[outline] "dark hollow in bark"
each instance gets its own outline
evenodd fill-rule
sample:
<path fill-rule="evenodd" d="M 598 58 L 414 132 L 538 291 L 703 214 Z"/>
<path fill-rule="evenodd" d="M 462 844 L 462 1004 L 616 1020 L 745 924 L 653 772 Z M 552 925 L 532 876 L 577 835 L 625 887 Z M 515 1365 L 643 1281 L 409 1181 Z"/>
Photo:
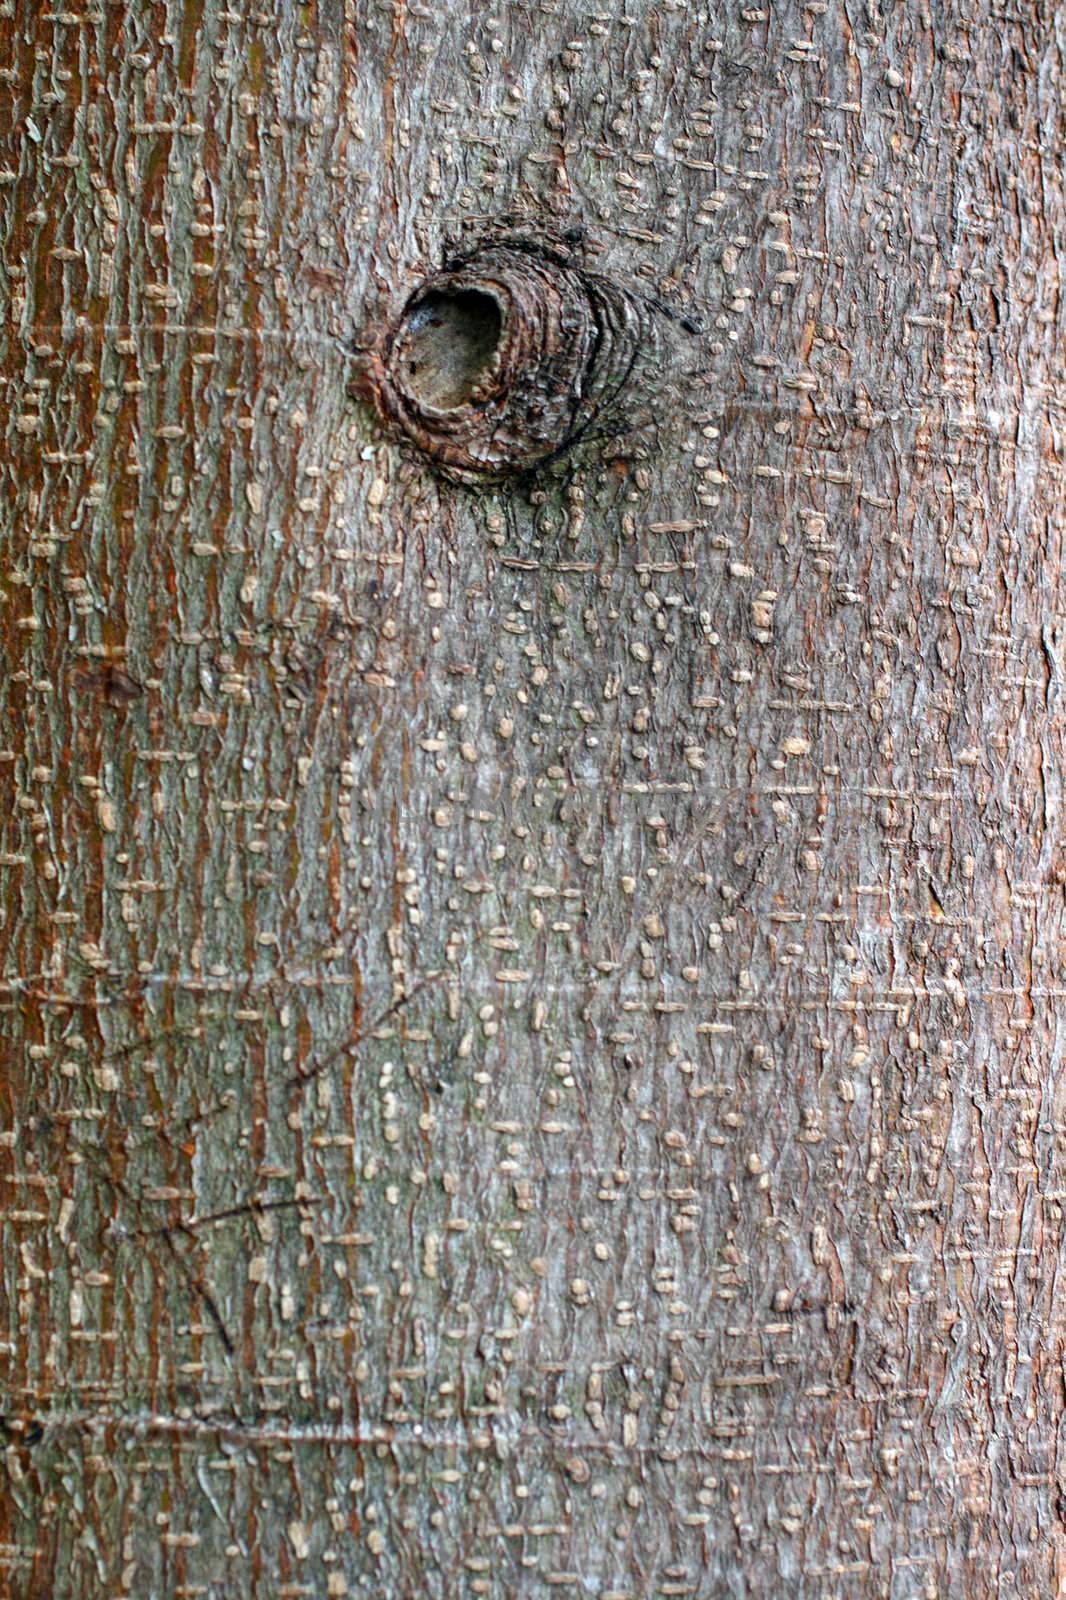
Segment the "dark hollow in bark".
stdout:
<path fill-rule="evenodd" d="M 427 408 L 448 411 L 481 398 L 488 391 L 499 364 L 495 359 L 503 324 L 500 306 L 492 295 L 472 290 L 455 292 L 431 291 L 415 303 L 401 328 L 398 340 L 398 360 L 406 369 L 406 388 Z"/>
<path fill-rule="evenodd" d="M 474 485 L 529 473 L 570 448 L 632 387 L 637 362 L 655 347 L 646 302 L 618 283 L 588 272 L 553 251 L 520 240 L 487 245 L 421 284 L 392 325 L 363 349 L 357 391 L 367 396 L 387 423 L 405 433 L 451 481 Z"/>

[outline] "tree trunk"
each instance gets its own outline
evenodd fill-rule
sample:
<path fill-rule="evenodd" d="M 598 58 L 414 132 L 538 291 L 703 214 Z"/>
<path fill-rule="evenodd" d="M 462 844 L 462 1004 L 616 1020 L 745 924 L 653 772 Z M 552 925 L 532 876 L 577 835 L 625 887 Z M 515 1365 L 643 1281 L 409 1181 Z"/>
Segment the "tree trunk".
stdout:
<path fill-rule="evenodd" d="M 766 0 L 754 5 L 501 5 L 79 0 L 67 11 L 7 0 L 0 15 L 4 450 L 0 630 L 6 652 L 0 922 L 0 1384 L 7 1478 L 0 1486 L 0 1592 L 22 1597 L 676 1596 L 912 1600 L 1066 1594 L 1061 1463 L 1063 1314 L 1056 1295 L 1063 1224 L 1063 589 L 1062 37 L 1041 0 Z M 602 424 L 536 475 L 458 484 L 351 392 L 354 345 L 378 339 L 422 280 L 489 235 L 515 237 L 619 288 L 669 350 L 629 397 L 655 421 Z"/>

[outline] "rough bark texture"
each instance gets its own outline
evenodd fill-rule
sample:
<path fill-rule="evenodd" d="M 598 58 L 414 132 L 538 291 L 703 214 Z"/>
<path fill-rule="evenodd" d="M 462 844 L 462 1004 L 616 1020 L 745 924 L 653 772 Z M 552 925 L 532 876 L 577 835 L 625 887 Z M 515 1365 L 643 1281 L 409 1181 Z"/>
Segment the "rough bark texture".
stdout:
<path fill-rule="evenodd" d="M 1062 1529 L 1063 939 L 1062 41 L 1042 0 L 769 0 L 483 6 L 220 0 L 8 0 L 0 12 L 3 648 L 0 1167 L 0 1363 L 6 1474 L 0 1486 L 0 1589 L 22 1597 L 473 1596 L 1034 1597 L 1066 1592 Z M 588 443 L 541 482 L 473 492 L 446 482 L 348 395 L 351 341 L 506 214 L 547 237 L 583 226 L 582 261 L 705 325 L 685 335 L 686 373 L 646 398 L 659 423 L 609 451 Z"/>

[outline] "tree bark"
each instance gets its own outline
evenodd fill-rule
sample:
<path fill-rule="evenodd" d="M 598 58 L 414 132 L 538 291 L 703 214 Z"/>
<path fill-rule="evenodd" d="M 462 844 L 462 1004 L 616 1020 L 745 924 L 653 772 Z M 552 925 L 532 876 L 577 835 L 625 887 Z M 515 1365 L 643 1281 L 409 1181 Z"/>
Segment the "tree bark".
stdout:
<path fill-rule="evenodd" d="M 15 1597 L 470 1596 L 1024 1597 L 1066 1593 L 1062 1483 L 1063 921 L 1062 24 L 1040 0 L 788 0 L 429 7 L 407 1 L 71 0 L 71 8 L 0 7 L 0 367 L 5 393 L 0 614 L 8 675 L 0 747 L 0 1259 L 0 1590 Z M 451 482 L 352 394 L 352 345 L 382 330 L 446 257 L 502 230 L 556 247 L 644 303 L 674 354 L 631 398 L 655 420 L 589 436 L 538 474 L 477 488 Z"/>

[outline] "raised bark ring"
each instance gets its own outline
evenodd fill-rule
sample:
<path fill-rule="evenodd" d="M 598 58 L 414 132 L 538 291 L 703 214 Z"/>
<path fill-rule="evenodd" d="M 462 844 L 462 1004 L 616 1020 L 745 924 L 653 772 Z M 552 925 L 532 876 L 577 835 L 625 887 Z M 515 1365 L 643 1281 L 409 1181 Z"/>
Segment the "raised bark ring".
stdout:
<path fill-rule="evenodd" d="M 485 246 L 423 282 L 410 297 L 396 321 L 363 357 L 363 384 L 384 420 L 405 434 L 447 478 L 474 485 L 532 471 L 573 445 L 625 390 L 650 330 L 641 299 L 602 276 L 588 273 L 554 252 L 520 242 Z"/>

